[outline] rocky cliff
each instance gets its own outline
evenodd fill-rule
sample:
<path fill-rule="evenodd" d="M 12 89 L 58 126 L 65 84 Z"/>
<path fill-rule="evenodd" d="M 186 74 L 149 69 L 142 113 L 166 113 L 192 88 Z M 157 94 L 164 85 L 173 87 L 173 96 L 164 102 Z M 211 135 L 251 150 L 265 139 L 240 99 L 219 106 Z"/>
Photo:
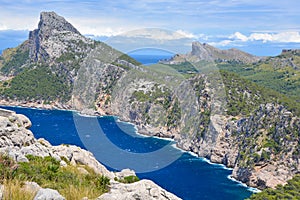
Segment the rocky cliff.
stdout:
<path fill-rule="evenodd" d="M 81 166 L 87 166 L 93 170 L 97 174 L 103 175 L 109 178 L 111 183 L 111 188 L 108 194 L 105 194 L 99 197 L 99 199 L 128 199 L 130 196 L 130 199 L 170 199 L 174 200 L 179 198 L 161 188 L 151 181 L 149 180 L 143 180 L 130 184 L 121 183 L 114 180 L 130 175 L 130 176 L 135 175 L 133 171 L 127 170 L 115 173 L 108 171 L 103 165 L 99 163 L 91 153 L 78 147 L 70 145 L 65 145 L 53 146 L 47 141 L 43 139 L 35 139 L 32 133 L 28 128 L 31 126 L 31 122 L 26 116 L 18 114 L 12 111 L 1 109 L 0 112 L 0 154 L 3 155 L 3 154 L 7 155 L 14 160 L 18 162 L 29 162 L 27 155 L 42 157 L 52 157 L 60 163 L 60 167 L 63 168 L 69 165 L 72 165 L 84 172 L 81 173 L 89 173 Z M 41 188 L 36 183 L 26 182 L 25 185 L 37 191 L 36 195 L 34 199 L 66 199 L 54 190 Z M 2 199 L 2 192 L 5 192 L 6 188 L 0 185 L 0 199 Z M 0 166 L 4 164 L 0 159 Z M 38 174 L 34 174 L 36 177 Z"/>
<path fill-rule="evenodd" d="M 42 12 L 40 16 L 40 21 L 38 25 L 38 29 L 34 30 L 29 33 L 29 56 L 31 60 L 36 61 L 49 61 L 49 58 L 52 59 L 60 57 L 64 53 L 65 53 L 68 46 L 68 41 L 72 40 L 81 41 L 88 43 L 88 41 L 83 37 L 81 35 L 75 28 L 62 17 L 53 12 Z"/>

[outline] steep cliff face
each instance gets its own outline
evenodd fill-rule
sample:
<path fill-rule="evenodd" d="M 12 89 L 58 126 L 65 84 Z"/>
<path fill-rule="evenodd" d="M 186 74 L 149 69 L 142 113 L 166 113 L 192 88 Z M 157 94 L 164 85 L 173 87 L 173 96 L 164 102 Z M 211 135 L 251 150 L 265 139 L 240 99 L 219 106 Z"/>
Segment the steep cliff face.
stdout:
<path fill-rule="evenodd" d="M 82 42 L 88 44 L 93 42 L 89 41 L 84 37 L 68 22 L 62 17 L 53 12 L 42 12 L 40 16 L 40 21 L 38 25 L 38 29 L 34 30 L 35 31 L 30 31 L 29 36 L 29 56 L 31 60 L 35 62 L 40 61 L 48 62 L 53 59 L 61 56 L 62 54 L 67 52 L 67 48 L 71 45 L 70 41 L 73 40 L 77 42 Z"/>
<path fill-rule="evenodd" d="M 287 180 L 292 178 L 295 174 L 299 173 L 300 168 L 299 161 L 299 140 L 300 118 L 288 111 L 282 106 L 274 104 L 268 104 L 260 106 L 253 115 L 248 118 L 238 120 L 236 129 L 232 131 L 236 137 L 241 143 L 239 147 L 239 155 L 237 159 L 237 165 L 235 166 L 233 176 L 253 186 L 257 186 L 261 188 L 274 187 L 279 184 L 285 184 Z"/>

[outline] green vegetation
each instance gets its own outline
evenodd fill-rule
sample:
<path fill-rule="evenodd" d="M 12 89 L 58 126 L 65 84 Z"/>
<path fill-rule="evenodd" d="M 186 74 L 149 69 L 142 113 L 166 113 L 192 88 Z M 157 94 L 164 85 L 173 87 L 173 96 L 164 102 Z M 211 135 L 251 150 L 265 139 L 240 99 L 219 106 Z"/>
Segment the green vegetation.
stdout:
<path fill-rule="evenodd" d="M 138 66 L 141 65 L 143 64 L 137 61 L 133 58 L 127 55 L 128 54 L 123 54 L 117 59 L 120 60 L 124 60 L 128 62 Z"/>
<path fill-rule="evenodd" d="M 134 91 L 129 102 L 139 106 L 139 112 L 143 115 L 144 119 L 145 122 L 149 124 L 151 123 L 151 117 L 150 117 L 148 112 L 151 106 L 151 104 L 163 106 L 162 107 L 165 112 L 164 115 L 160 115 L 163 117 L 158 121 L 160 121 L 160 125 L 165 126 L 169 128 L 175 128 L 178 124 L 181 118 L 181 108 L 179 102 L 177 98 L 172 96 L 171 92 L 168 88 L 164 87 L 160 87 L 160 85 L 159 84 L 155 84 L 150 90 L 140 90 Z"/>
<path fill-rule="evenodd" d="M 86 166 L 73 166 L 69 165 L 65 167 L 61 167 L 59 161 L 58 161 L 51 157 L 46 157 L 44 158 L 27 155 L 29 162 L 22 162 L 17 164 L 7 156 L 2 154 L 0 156 L 0 183 L 10 184 L 13 183 L 18 183 L 20 188 L 15 188 L 16 192 L 22 190 L 22 182 L 29 181 L 33 181 L 38 183 L 42 187 L 46 187 L 58 190 L 66 199 L 81 199 L 86 196 L 90 198 L 95 198 L 99 196 L 103 193 L 108 191 L 109 180 L 107 177 L 97 174 L 91 169 Z M 82 173 L 79 169 L 79 167 L 83 168 L 89 173 Z M 129 177 L 127 181 L 134 180 Z"/>
<path fill-rule="evenodd" d="M 132 95 L 132 99 L 135 99 L 140 102 L 151 101 L 151 99 L 148 93 L 143 92 L 145 91 L 139 90 L 138 91 L 134 91 Z"/>
<path fill-rule="evenodd" d="M 300 74 L 299 70 L 288 65 L 276 66 L 284 62 L 275 57 L 276 58 L 270 58 L 265 61 L 261 61 L 255 64 L 250 65 L 250 64 L 247 65 L 239 63 L 218 63 L 217 65 L 219 69 L 228 71 L 233 72 L 247 79 L 260 85 L 286 95 L 287 97 L 292 98 L 296 100 L 300 98 Z"/>
<path fill-rule="evenodd" d="M 263 191 L 259 193 L 255 194 L 254 194 L 248 199 L 251 200 L 273 200 L 284 199 L 295 200 L 299 199 L 300 195 L 300 175 L 296 175 L 293 179 L 289 180 L 287 184 L 283 186 L 282 185 L 278 185 L 275 190 L 270 188 Z"/>
<path fill-rule="evenodd" d="M 199 71 L 189 62 L 182 62 L 184 63 L 173 64 L 167 65 L 171 67 L 180 73 L 187 74 L 197 73 Z"/>
<path fill-rule="evenodd" d="M 127 176 L 121 179 L 119 179 L 115 177 L 115 181 L 117 181 L 123 183 L 131 183 L 138 182 L 140 180 L 137 176 L 131 175 L 129 176 Z"/>
<path fill-rule="evenodd" d="M 15 53 L 14 52 L 7 62 L 5 59 L 3 65 L 1 69 L 1 72 L 7 75 L 13 73 L 14 75 L 22 71 L 23 70 L 22 66 L 28 61 L 29 57 L 29 51 L 27 50 L 22 50 L 19 48 L 18 48 Z"/>
<path fill-rule="evenodd" d="M 6 179 L 5 181 L 4 179 L 3 185 L 5 189 L 3 195 L 3 200 L 33 200 L 37 192 L 28 190 L 23 189 L 24 183 L 24 182 L 16 180 Z"/>
<path fill-rule="evenodd" d="M 10 83 L 7 82 L 2 84 L 6 84 L 6 87 L 2 88 L 1 94 L 6 97 L 13 99 L 34 100 L 43 100 L 48 101 L 59 100 L 63 102 L 70 99 L 71 88 L 65 81 L 63 77 L 60 77 L 52 73 L 50 69 L 44 66 L 39 66 L 33 69 L 27 69 L 22 72 L 12 79 Z"/>
<path fill-rule="evenodd" d="M 268 89 L 264 87 L 254 83 L 233 73 L 228 72 L 222 69 L 220 72 L 223 79 L 223 83 L 224 83 L 227 96 L 228 106 L 227 114 L 235 116 L 240 114 L 245 115 L 249 115 L 255 109 L 257 109 L 260 104 L 265 103 L 273 102 L 277 102 L 286 106 L 289 110 L 294 112 L 299 115 L 300 113 L 300 103 L 278 92 L 271 89 Z"/>

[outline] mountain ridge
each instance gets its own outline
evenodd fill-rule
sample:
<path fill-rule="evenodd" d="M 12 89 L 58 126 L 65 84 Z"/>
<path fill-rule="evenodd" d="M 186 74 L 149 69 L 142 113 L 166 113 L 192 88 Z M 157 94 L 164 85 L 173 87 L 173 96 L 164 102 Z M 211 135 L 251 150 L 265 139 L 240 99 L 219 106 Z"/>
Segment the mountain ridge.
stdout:
<path fill-rule="evenodd" d="M 262 58 L 250 54 L 235 48 L 228 49 L 226 50 L 222 50 L 212 46 L 206 43 L 201 43 L 197 41 L 196 41 L 192 43 L 192 49 L 190 53 L 184 54 L 178 54 L 176 55 L 166 62 L 173 63 L 179 63 L 184 61 L 195 62 L 204 61 L 215 62 L 219 62 L 226 61 L 224 62 L 232 61 L 244 63 L 253 63 L 258 61 Z"/>

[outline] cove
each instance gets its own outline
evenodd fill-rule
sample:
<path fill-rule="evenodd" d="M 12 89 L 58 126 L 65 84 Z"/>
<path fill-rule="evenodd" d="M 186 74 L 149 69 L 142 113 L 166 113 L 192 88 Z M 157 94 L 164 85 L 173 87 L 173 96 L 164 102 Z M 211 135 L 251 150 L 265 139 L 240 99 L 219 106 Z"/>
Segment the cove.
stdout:
<path fill-rule="evenodd" d="M 169 191 L 186 200 L 209 199 L 226 199 L 230 200 L 237 199 L 244 199 L 250 196 L 252 193 L 250 189 L 228 178 L 231 173 L 231 169 L 225 169 L 222 165 L 210 164 L 203 159 L 195 156 L 187 152 L 182 152 L 181 150 L 174 147 L 175 142 L 154 137 L 146 137 L 138 135 L 135 128 L 132 124 L 119 121 L 115 116 L 106 116 L 104 117 L 97 117 L 96 119 L 109 140 L 119 148 L 129 152 L 144 153 L 156 151 L 167 146 L 173 149 L 172 153 L 177 153 L 181 156 L 169 165 L 150 172 L 142 173 L 137 174 L 139 178 L 152 180 L 159 185 Z M 100 133 L 95 132 L 88 124 L 92 119 L 92 117 L 86 116 L 79 116 L 81 120 L 86 121 L 87 125 L 84 134 L 79 136 L 78 131 L 75 126 L 73 115 L 78 115 L 77 113 L 70 111 L 33 109 L 27 108 L 0 106 L 3 108 L 13 110 L 21 114 L 28 116 L 33 125 L 31 129 L 36 138 L 46 138 L 52 145 L 67 144 L 76 145 L 88 150 L 97 155 L 97 146 L 101 146 L 101 141 L 96 141 L 97 143 L 92 149 L 85 146 L 82 141 L 82 136 L 91 140 Z M 126 161 L 126 157 L 111 157 L 112 162 L 118 162 L 125 168 L 131 168 L 130 162 Z M 109 148 L 100 154 L 105 154 L 109 158 L 111 153 Z M 154 163 L 158 161 L 149 159 L 144 163 Z M 116 170 L 100 160 L 99 160 L 111 170 Z"/>

